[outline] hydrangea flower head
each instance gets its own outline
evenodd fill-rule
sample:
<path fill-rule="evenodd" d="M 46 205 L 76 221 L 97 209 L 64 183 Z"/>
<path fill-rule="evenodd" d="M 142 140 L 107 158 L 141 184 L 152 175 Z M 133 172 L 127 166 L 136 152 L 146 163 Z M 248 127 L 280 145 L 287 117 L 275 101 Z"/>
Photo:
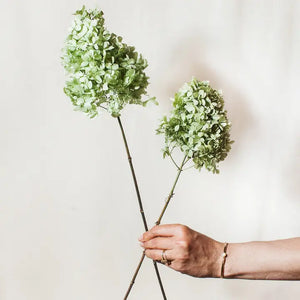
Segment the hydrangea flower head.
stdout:
<path fill-rule="evenodd" d="M 97 115 L 100 107 L 107 109 L 110 114 L 114 117 L 118 117 L 126 104 L 136 104 L 145 105 L 150 99 L 146 101 L 141 100 L 142 96 L 146 94 L 146 89 L 148 85 L 148 78 L 144 71 L 147 66 L 147 61 L 135 51 L 135 48 L 122 42 L 122 37 L 110 32 L 105 28 L 104 23 L 103 12 L 97 9 L 92 10 L 88 10 L 84 7 L 76 12 L 69 34 L 66 39 L 62 59 L 63 65 L 68 75 L 68 79 L 65 86 L 64 91 L 70 98 L 76 110 L 82 111 L 92 118 Z"/>
<path fill-rule="evenodd" d="M 189 158 L 193 160 L 195 168 L 201 170 L 203 166 L 209 171 L 219 174 L 218 163 L 226 158 L 233 142 L 230 138 L 230 129 L 231 125 L 227 117 L 227 113 L 224 107 L 224 101 L 221 92 L 216 90 L 211 87 L 208 81 L 199 81 L 193 77 L 191 82 L 184 84 L 182 88 L 176 93 L 173 102 L 173 108 L 169 116 L 165 116 L 162 120 L 157 131 L 158 134 L 164 134 L 165 138 L 165 145 L 163 151 L 164 157 L 170 155 L 174 148 L 178 148 Z"/>

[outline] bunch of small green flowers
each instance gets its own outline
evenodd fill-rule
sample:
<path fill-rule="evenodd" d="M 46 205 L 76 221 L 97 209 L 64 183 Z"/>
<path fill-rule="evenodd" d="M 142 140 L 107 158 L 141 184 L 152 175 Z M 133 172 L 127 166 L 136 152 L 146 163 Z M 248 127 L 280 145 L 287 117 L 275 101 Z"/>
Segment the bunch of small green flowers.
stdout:
<path fill-rule="evenodd" d="M 99 107 L 106 109 L 114 117 L 118 117 L 126 104 L 138 104 L 145 105 L 150 99 L 146 101 L 141 100 L 142 95 L 146 95 L 146 89 L 148 85 L 148 78 L 143 71 L 147 66 L 147 61 L 134 50 L 136 49 L 122 42 L 122 37 L 108 31 L 104 26 L 103 12 L 97 9 L 92 10 L 88 10 L 84 7 L 80 10 L 76 11 L 75 17 L 66 40 L 62 58 L 64 67 L 68 74 L 68 78 L 64 91 L 70 98 L 76 110 L 84 111 L 91 119 L 98 114 Z"/>
<path fill-rule="evenodd" d="M 164 156 L 170 156 L 174 148 L 178 147 L 188 158 L 193 160 L 195 168 L 200 170 L 204 166 L 208 170 L 214 173 L 219 173 L 218 166 L 218 162 L 224 160 L 231 148 L 231 143 L 229 131 L 231 125 L 227 118 L 227 113 L 224 109 L 224 101 L 221 92 L 212 88 L 207 81 L 199 81 L 193 77 L 192 82 L 184 84 L 182 88 L 176 93 L 173 102 L 173 108 L 168 119 L 165 115 L 160 124 L 157 133 L 165 135 L 165 146 L 163 151 Z"/>

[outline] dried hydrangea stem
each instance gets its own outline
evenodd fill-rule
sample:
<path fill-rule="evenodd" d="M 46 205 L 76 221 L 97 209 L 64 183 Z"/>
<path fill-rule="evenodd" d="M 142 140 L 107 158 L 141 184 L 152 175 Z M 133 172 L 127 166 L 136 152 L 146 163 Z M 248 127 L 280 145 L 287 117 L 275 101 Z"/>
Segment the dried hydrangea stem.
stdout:
<path fill-rule="evenodd" d="M 159 217 L 155 224 L 158 225 L 161 223 L 161 220 L 165 212 L 170 201 L 174 194 L 174 191 L 181 173 L 182 173 L 183 169 L 183 166 L 188 162 L 189 158 L 186 156 L 185 156 L 180 167 L 178 169 L 177 175 L 175 180 L 168 197 L 163 208 Z"/>
<path fill-rule="evenodd" d="M 140 260 L 138 265 L 132 278 L 130 284 L 128 288 L 125 296 L 124 299 L 125 300 L 127 299 L 133 286 L 135 282 L 135 280 L 140 269 L 142 264 L 145 257 L 145 253 L 143 251 L 143 253 Z"/>
<path fill-rule="evenodd" d="M 160 215 L 157 221 L 156 220 L 156 225 L 159 225 L 163 216 L 170 201 L 174 194 L 174 191 L 181 173 L 182 173 L 184 165 L 188 162 L 190 158 L 189 158 L 186 156 L 185 156 L 180 167 L 178 167 L 178 170 L 177 175 L 166 202 Z M 128 296 L 133 285 L 141 267 L 144 259 L 145 257 L 145 252 L 143 252 L 143 253 L 140 260 L 138 265 L 133 276 L 125 297 L 124 300 L 127 299 Z M 154 264 L 157 264 L 155 263 L 157 262 L 153 261 Z"/>
<path fill-rule="evenodd" d="M 148 227 L 145 215 L 141 198 L 137 181 L 134 168 L 133 166 L 132 159 L 129 149 L 127 140 L 125 134 L 120 117 L 117 117 L 118 122 L 120 127 L 123 139 L 125 146 L 126 151 L 130 167 L 132 176 L 133 178 L 135 188 L 139 206 L 145 230 L 148 231 Z"/>
<path fill-rule="evenodd" d="M 122 123 L 120 117 L 117 117 L 118 122 L 120 127 L 124 143 L 131 171 L 133 179 L 137 197 L 142 218 L 145 230 L 146 231 L 148 231 L 148 227 L 145 215 L 141 198 L 137 181 L 135 172 L 132 161 L 132 157 L 131 157 L 129 149 L 128 144 Z M 165 293 L 161 278 L 159 272 L 157 264 L 154 260 L 153 262 L 155 270 L 163 297 L 164 300 L 166 300 L 167 299 Z M 124 299 L 127 299 L 128 296 L 134 283 L 136 277 L 143 261 L 144 257 L 140 260 L 140 261 L 139 265 L 134 275 L 130 285 L 127 291 L 126 295 Z M 143 255 L 144 256 L 144 252 Z"/>

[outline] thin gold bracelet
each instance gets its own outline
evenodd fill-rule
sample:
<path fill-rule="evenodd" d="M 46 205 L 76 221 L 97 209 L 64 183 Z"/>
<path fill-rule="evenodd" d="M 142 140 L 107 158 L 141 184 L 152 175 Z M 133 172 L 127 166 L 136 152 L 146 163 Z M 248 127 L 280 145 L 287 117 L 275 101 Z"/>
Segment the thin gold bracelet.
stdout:
<path fill-rule="evenodd" d="M 225 242 L 224 249 L 222 255 L 223 259 L 222 261 L 221 270 L 220 277 L 223 278 L 224 278 L 224 274 L 225 264 L 227 256 L 227 250 L 228 244 L 229 243 Z"/>

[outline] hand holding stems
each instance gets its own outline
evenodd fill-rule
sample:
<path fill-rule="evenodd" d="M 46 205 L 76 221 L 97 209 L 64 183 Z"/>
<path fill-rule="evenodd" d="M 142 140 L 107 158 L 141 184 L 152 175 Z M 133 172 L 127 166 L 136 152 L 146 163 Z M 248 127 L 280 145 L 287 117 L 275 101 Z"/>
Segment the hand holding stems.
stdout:
<path fill-rule="evenodd" d="M 186 226 L 178 224 L 169 224 L 165 225 L 155 226 L 150 230 L 142 235 L 140 239 L 141 245 L 145 250 L 146 257 L 156 260 L 161 260 L 162 251 L 166 249 L 165 254 L 170 262 L 169 267 L 175 270 L 188 275 L 196 277 L 210 277 L 219 278 L 220 274 L 224 244 L 193 230 Z M 227 250 L 227 257 L 224 272 L 224 278 L 256 279 L 271 280 L 300 280 L 300 237 L 287 239 L 261 242 L 229 243 Z"/>
<path fill-rule="evenodd" d="M 176 271 L 196 277 L 218 277 L 220 272 L 221 259 L 221 255 L 223 248 L 223 244 L 214 240 L 183 225 L 177 224 L 172 224 L 168 225 L 155 226 L 149 231 L 144 233 L 139 240 L 141 242 L 141 246 L 145 249 L 145 255 L 154 260 L 161 261 L 162 250 L 166 250 L 165 254 L 170 262 L 168 266 Z"/>

